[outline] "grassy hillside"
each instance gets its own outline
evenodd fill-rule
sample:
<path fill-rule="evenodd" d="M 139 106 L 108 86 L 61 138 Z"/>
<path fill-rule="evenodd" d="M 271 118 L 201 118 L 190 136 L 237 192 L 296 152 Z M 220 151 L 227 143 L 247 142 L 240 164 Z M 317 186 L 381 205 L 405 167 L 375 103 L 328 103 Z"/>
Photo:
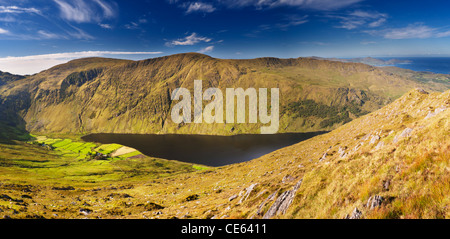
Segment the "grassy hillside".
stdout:
<path fill-rule="evenodd" d="M 308 58 L 287 59 L 265 58 L 246 60 L 227 60 L 212 58 L 203 54 L 190 53 L 169 56 L 141 61 L 132 61 L 98 58 L 91 58 L 75 60 L 14 82 L 0 88 L 0 102 L 9 113 L 3 115 L 10 121 L 24 120 L 27 130 L 37 133 L 62 133 L 73 134 L 102 132 L 127 133 L 185 133 L 226 135 L 245 133 L 259 133 L 262 124 L 197 124 L 177 125 L 170 120 L 170 112 L 173 105 L 169 95 L 175 88 L 184 87 L 193 92 L 193 82 L 198 79 L 203 81 L 203 88 L 218 87 L 225 92 L 225 88 L 280 88 L 280 125 L 279 132 L 301 132 L 331 130 L 360 116 L 378 109 L 415 87 L 419 87 L 429 90 L 444 91 L 450 87 L 449 81 L 428 84 L 418 80 L 392 74 L 364 64 L 335 62 Z"/>
<path fill-rule="evenodd" d="M 56 152 L 48 153 L 38 146 L 25 144 L 2 146 L 0 215 L 14 218 L 218 218 L 442 218 L 449 218 L 450 158 L 450 90 L 443 93 L 427 93 L 422 90 L 412 90 L 391 104 L 342 126 L 329 133 L 318 136 L 245 163 L 193 171 L 175 162 L 161 166 L 156 159 L 137 160 L 80 161 L 71 156 L 63 156 Z M 156 166 L 172 173 L 159 178 L 152 173 L 141 173 Z"/>

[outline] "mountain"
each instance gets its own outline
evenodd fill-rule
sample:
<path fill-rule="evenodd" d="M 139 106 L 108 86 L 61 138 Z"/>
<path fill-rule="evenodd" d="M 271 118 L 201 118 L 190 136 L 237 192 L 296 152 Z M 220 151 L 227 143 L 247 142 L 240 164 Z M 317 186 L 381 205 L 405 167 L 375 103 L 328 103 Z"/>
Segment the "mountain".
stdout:
<path fill-rule="evenodd" d="M 17 75 L 15 75 L 11 74 L 7 72 L 4 72 L 0 71 L 0 86 L 3 85 L 4 85 L 10 82 L 20 80 L 26 77 L 23 76 Z"/>
<path fill-rule="evenodd" d="M 0 171 L 1 185 L 0 209 L 5 218 L 266 218 L 450 218 L 448 203 L 450 192 L 450 90 L 443 93 L 429 93 L 420 88 L 408 92 L 394 102 L 378 110 L 354 120 L 330 132 L 276 151 L 248 162 L 220 167 L 190 171 L 183 165 L 158 159 L 142 157 L 108 161 L 77 159 L 63 151 L 64 155 L 30 144 L 1 146 Z"/>
<path fill-rule="evenodd" d="M 263 58 L 243 60 L 219 59 L 196 53 L 187 53 L 139 61 L 134 61 L 100 58 L 88 58 L 75 60 L 22 79 L 10 82 L 0 88 L 1 115 L 0 120 L 11 124 L 18 122 L 17 126 L 30 132 L 41 133 L 85 134 L 98 132 L 109 133 L 178 133 L 227 135 L 245 133 L 259 133 L 262 124 L 174 124 L 169 117 L 173 105 L 170 96 L 175 88 L 184 87 L 193 92 L 193 82 L 198 79 L 203 81 L 203 88 L 216 87 L 225 91 L 226 88 L 280 88 L 280 123 L 279 132 L 299 132 L 331 130 L 358 117 L 378 109 L 394 100 L 412 88 L 420 87 L 426 90 L 444 91 L 450 87 L 450 83 L 446 81 L 432 84 L 386 72 L 375 67 L 357 63 L 348 63 L 302 58 L 291 59 Z"/>

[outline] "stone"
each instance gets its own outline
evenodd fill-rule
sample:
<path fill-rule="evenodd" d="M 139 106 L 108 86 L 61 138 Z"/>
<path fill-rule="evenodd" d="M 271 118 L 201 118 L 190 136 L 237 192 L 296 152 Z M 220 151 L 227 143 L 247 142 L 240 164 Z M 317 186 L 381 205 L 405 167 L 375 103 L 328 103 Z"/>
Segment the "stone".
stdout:
<path fill-rule="evenodd" d="M 339 157 L 344 158 L 347 156 L 346 151 L 344 151 L 348 148 L 344 147 L 339 147 L 338 151 Z"/>
<path fill-rule="evenodd" d="M 391 180 L 387 180 L 383 181 L 383 185 L 382 183 L 383 188 L 385 191 L 389 191 L 390 181 Z"/>
<path fill-rule="evenodd" d="M 258 207 L 258 209 L 256 213 L 257 215 L 261 215 L 262 214 L 262 210 L 263 208 L 266 204 L 268 202 L 273 200 L 277 194 L 279 190 L 276 191 L 267 197 L 266 200 L 264 200 L 262 204 Z"/>
<path fill-rule="evenodd" d="M 92 210 L 84 208 L 83 208 L 79 210 L 80 213 L 86 216 L 92 213 Z"/>
<path fill-rule="evenodd" d="M 375 150 L 378 150 L 382 148 L 383 146 L 384 148 L 384 144 L 385 145 L 383 141 L 382 141 L 380 142 L 379 142 L 375 148 Z"/>
<path fill-rule="evenodd" d="M 427 119 L 431 118 L 446 110 L 447 108 L 444 106 L 441 107 L 434 110 L 436 111 L 432 112 L 430 111 L 426 117 L 424 118 Z"/>
<path fill-rule="evenodd" d="M 325 152 L 320 159 L 319 162 L 323 162 L 322 161 L 326 160 L 327 154 L 328 156 L 327 152 Z"/>
<path fill-rule="evenodd" d="M 245 189 L 245 194 L 244 192 L 243 196 L 239 202 L 240 203 L 241 203 L 246 200 L 254 189 L 258 184 L 256 183 L 249 186 L 249 187 Z"/>
<path fill-rule="evenodd" d="M 285 191 L 285 192 L 281 194 L 269 209 L 263 217 L 263 219 L 269 219 L 279 214 L 285 214 L 287 210 L 290 206 L 294 199 L 296 195 L 296 193 L 300 187 L 303 180 L 302 178 L 293 188 L 292 190 Z"/>
<path fill-rule="evenodd" d="M 377 142 L 379 139 L 380 141 L 380 137 L 378 135 L 374 135 L 374 137 L 373 135 L 369 143 L 369 144 L 373 144 Z"/>
<path fill-rule="evenodd" d="M 291 182 L 294 180 L 295 180 L 295 178 L 289 175 L 285 175 L 287 176 L 283 177 L 282 182 L 283 184 Z"/>
<path fill-rule="evenodd" d="M 372 210 L 376 208 L 381 206 L 384 199 L 383 198 L 383 197 L 376 195 L 374 196 L 373 196 L 369 198 L 367 203 L 366 206 L 368 209 Z"/>
<path fill-rule="evenodd" d="M 406 128 L 401 134 L 396 136 L 393 141 L 395 143 L 397 143 L 401 138 L 410 137 L 413 130 L 412 128 Z"/>
<path fill-rule="evenodd" d="M 429 94 L 429 93 L 421 88 L 418 88 L 416 89 L 417 91 L 418 92 L 422 94 Z"/>
<path fill-rule="evenodd" d="M 359 209 L 355 207 L 355 208 L 351 214 L 352 215 L 347 215 L 345 219 L 361 219 L 362 215 L 362 212 L 358 210 Z"/>
<path fill-rule="evenodd" d="M 232 201 L 238 197 L 238 195 L 235 195 L 231 196 L 228 200 L 228 201 Z"/>

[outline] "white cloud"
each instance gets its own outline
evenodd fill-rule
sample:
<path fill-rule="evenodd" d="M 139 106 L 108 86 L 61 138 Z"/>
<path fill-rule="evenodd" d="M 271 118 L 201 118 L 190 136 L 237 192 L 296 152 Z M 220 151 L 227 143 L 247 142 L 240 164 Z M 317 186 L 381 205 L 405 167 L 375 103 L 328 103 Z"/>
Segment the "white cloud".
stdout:
<path fill-rule="evenodd" d="M 82 52 L 59 53 L 51 54 L 35 55 L 15 57 L 6 57 L 0 58 L 0 69 L 1 71 L 24 75 L 37 73 L 41 71 L 52 67 L 56 65 L 65 63 L 71 60 L 79 58 L 90 57 L 114 56 L 125 55 L 149 55 L 160 54 L 163 52 L 132 52 L 110 51 L 80 51 Z"/>
<path fill-rule="evenodd" d="M 215 46 L 209 46 L 204 48 L 197 52 L 201 53 L 205 53 L 213 51 L 214 47 Z"/>
<path fill-rule="evenodd" d="M 442 37 L 446 37 L 450 36 L 450 31 L 446 31 L 442 32 L 436 33 L 436 37 L 441 38 Z"/>
<path fill-rule="evenodd" d="M 109 24 L 99 24 L 99 26 L 105 29 L 112 29 L 112 26 Z"/>
<path fill-rule="evenodd" d="M 387 20 L 386 18 L 380 18 L 380 19 L 370 23 L 369 26 L 369 27 L 373 27 L 372 28 L 378 27 L 384 24 Z"/>
<path fill-rule="evenodd" d="M 0 34 L 8 34 L 9 32 L 9 31 L 2 28 L 0 28 Z"/>
<path fill-rule="evenodd" d="M 340 9 L 346 7 L 353 5 L 360 2 L 365 0 L 214 0 L 208 2 L 212 2 L 215 4 L 208 3 L 198 2 L 187 4 L 180 5 L 185 8 L 192 6 L 192 10 L 199 8 L 203 8 L 203 12 L 214 11 L 217 9 L 214 6 L 220 6 L 228 8 L 234 8 L 253 7 L 259 10 L 270 8 L 282 7 L 284 6 L 293 7 L 301 9 L 324 10 L 324 11 Z M 171 4 L 177 4 L 181 1 L 177 0 L 165 0 Z"/>
<path fill-rule="evenodd" d="M 194 2 L 196 3 L 189 3 L 191 4 L 187 5 L 187 9 L 186 12 L 187 14 L 195 12 L 203 12 L 210 13 L 215 11 L 216 9 L 213 5 L 206 3 L 198 2 Z"/>
<path fill-rule="evenodd" d="M 0 13 L 34 13 L 38 14 L 41 12 L 38 9 L 34 8 L 25 8 L 14 6 L 0 6 Z"/>
<path fill-rule="evenodd" d="M 70 25 L 73 29 L 74 30 L 66 31 L 66 33 L 71 37 L 76 39 L 91 40 L 95 38 L 81 29 Z"/>
<path fill-rule="evenodd" d="M 53 0 L 58 6 L 60 10 L 61 17 L 66 20 L 81 23 L 95 22 L 99 22 L 103 19 L 111 18 L 115 16 L 115 11 L 112 5 L 102 0 L 96 0 L 87 2 L 84 0 L 74 0 L 70 1 L 62 0 Z"/>
<path fill-rule="evenodd" d="M 205 37 L 198 36 L 195 32 L 190 35 L 184 38 L 176 40 L 169 42 L 166 43 L 166 46 L 174 46 L 181 45 L 183 46 L 188 45 L 192 45 L 196 44 L 200 42 L 210 42 L 212 39 Z"/>
<path fill-rule="evenodd" d="M 387 39 L 422 39 L 436 37 L 444 37 L 446 36 L 445 32 L 438 32 L 437 29 L 429 27 L 420 23 L 411 24 L 406 27 L 400 28 L 391 28 L 382 30 L 378 30 L 364 31 L 372 35 L 377 35 Z"/>
<path fill-rule="evenodd" d="M 423 38 L 429 38 L 433 36 L 433 31 L 435 30 L 427 26 L 419 25 L 411 25 L 409 26 L 404 28 L 392 29 L 388 30 L 384 35 L 385 38 L 390 39 L 398 39 Z"/>
<path fill-rule="evenodd" d="M 383 13 L 375 12 L 371 12 L 359 10 L 355 10 L 355 11 L 348 13 L 344 15 L 327 15 L 331 18 L 335 18 L 340 20 L 340 25 L 335 27 L 350 30 L 362 27 L 368 27 L 372 28 L 379 27 L 387 21 L 388 15 Z"/>
<path fill-rule="evenodd" d="M 109 4 L 101 0 L 93 0 L 102 8 L 104 17 L 109 18 L 114 17 L 115 15 L 115 11 L 113 7 Z"/>
<path fill-rule="evenodd" d="M 334 10 L 349 6 L 364 1 L 362 0 L 222 0 L 218 1 L 230 7 L 244 7 L 253 6 L 258 9 L 271 8 L 283 6 L 295 7 L 303 9 L 324 10 Z"/>
<path fill-rule="evenodd" d="M 41 39 L 58 39 L 62 37 L 56 34 L 47 32 L 43 30 L 39 30 L 38 32 L 38 36 L 39 35 Z"/>

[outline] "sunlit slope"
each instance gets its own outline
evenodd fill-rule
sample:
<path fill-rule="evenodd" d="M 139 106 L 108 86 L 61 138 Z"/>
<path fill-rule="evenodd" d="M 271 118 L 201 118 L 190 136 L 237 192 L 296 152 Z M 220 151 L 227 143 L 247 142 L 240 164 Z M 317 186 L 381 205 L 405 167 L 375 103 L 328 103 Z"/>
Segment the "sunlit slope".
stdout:
<path fill-rule="evenodd" d="M 450 109 L 450 92 L 429 94 L 414 90 L 382 109 L 355 120 L 331 132 L 283 149 L 246 163 L 228 166 L 203 173 L 201 176 L 189 175 L 175 179 L 170 184 L 174 186 L 157 196 L 166 205 L 170 205 L 160 217 L 185 216 L 203 218 L 340 218 L 348 217 L 359 218 L 448 218 L 450 214 L 448 207 L 450 196 Z M 199 194 L 199 199 L 193 202 L 177 203 L 190 194 Z M 142 187 L 133 191 L 137 193 L 152 188 Z"/>
<path fill-rule="evenodd" d="M 37 146 L 20 144 L 14 145 L 0 144 L 0 163 L 1 179 L 0 216 L 15 218 L 345 218 L 449 218 L 450 160 L 450 90 L 443 93 L 427 93 L 422 90 L 412 90 L 399 99 L 383 108 L 344 125 L 329 133 L 318 136 L 248 162 L 216 168 L 193 167 L 187 164 L 150 158 L 102 160 L 86 160 L 71 156 L 79 143 L 64 145 L 56 151 L 49 151 Z"/>
<path fill-rule="evenodd" d="M 360 116 L 378 109 L 414 87 L 443 91 L 449 88 L 448 82 L 430 85 L 422 82 L 395 75 L 364 64 L 334 62 L 307 58 L 289 59 L 263 58 L 248 60 L 226 60 L 213 58 L 199 53 L 181 54 L 135 62 L 131 61 L 97 58 L 75 60 L 1 87 L 0 91 L 2 105 L 18 115 L 9 118 L 20 118 L 24 120 L 29 131 L 43 133 L 82 133 L 103 132 L 126 133 L 178 133 L 219 134 L 260 133 L 261 124 L 174 124 L 169 116 L 175 102 L 171 102 L 170 95 L 175 88 L 184 87 L 193 91 L 194 80 L 203 80 L 203 90 L 210 87 L 217 87 L 225 93 L 225 88 L 280 88 L 280 123 L 279 132 L 297 132 L 331 130 Z"/>

